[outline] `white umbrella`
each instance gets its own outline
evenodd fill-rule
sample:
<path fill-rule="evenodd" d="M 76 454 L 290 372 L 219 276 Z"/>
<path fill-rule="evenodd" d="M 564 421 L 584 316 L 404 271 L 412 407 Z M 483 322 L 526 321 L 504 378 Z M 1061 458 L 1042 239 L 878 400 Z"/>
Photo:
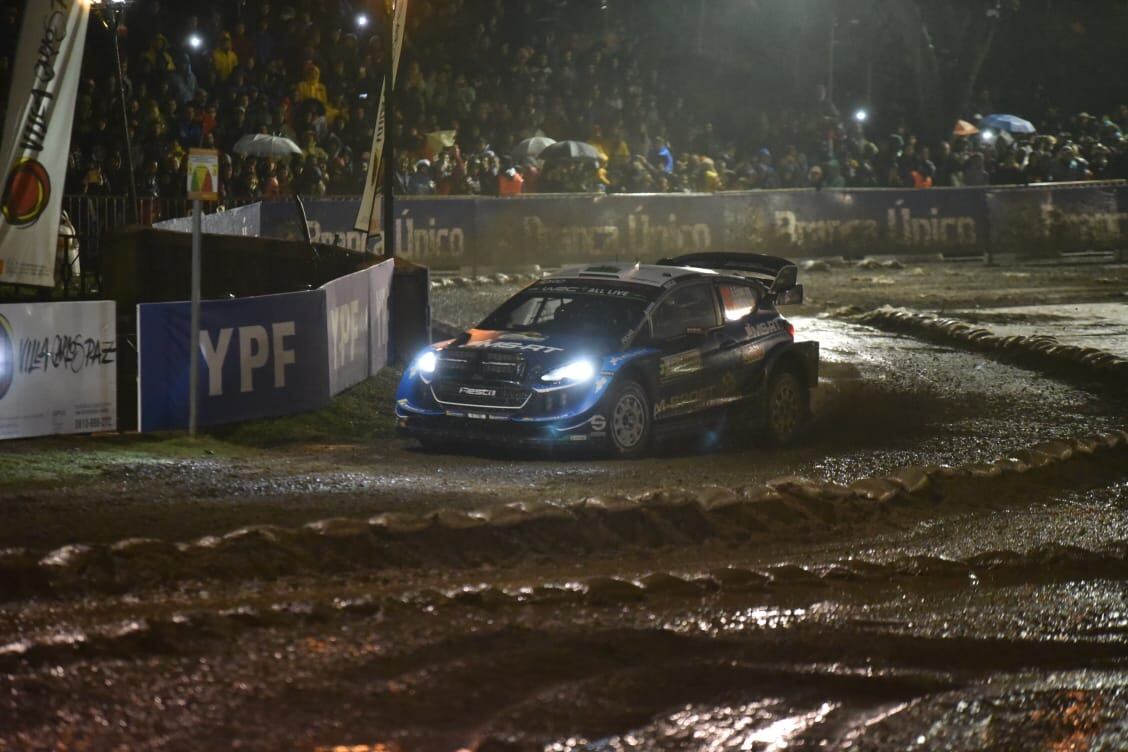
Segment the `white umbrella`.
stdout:
<path fill-rule="evenodd" d="M 239 139 L 233 147 L 235 153 L 246 156 L 276 158 L 303 154 L 302 149 L 293 141 L 289 138 L 264 134 L 247 134 Z"/>
<path fill-rule="evenodd" d="M 601 155 L 597 148 L 589 143 L 572 140 L 566 140 L 557 142 L 548 146 L 540 153 L 539 158 L 547 161 L 600 161 Z"/>
<path fill-rule="evenodd" d="M 517 144 L 511 155 L 516 162 L 523 162 L 529 159 L 537 159 L 543 150 L 557 141 L 545 136 L 536 136 L 524 140 Z"/>

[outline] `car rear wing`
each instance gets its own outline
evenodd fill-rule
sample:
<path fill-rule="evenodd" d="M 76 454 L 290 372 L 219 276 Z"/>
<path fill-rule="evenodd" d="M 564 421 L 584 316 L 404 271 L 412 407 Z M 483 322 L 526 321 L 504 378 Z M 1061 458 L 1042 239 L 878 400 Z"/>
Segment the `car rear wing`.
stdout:
<path fill-rule="evenodd" d="M 712 253 L 705 252 L 685 255 L 659 260 L 658 265 L 702 268 L 716 271 L 733 272 L 744 275 L 770 279 L 769 292 L 777 305 L 794 304 L 802 304 L 804 296 L 803 286 L 797 283 L 797 266 L 789 260 L 779 257 L 749 253 L 720 252 Z"/>

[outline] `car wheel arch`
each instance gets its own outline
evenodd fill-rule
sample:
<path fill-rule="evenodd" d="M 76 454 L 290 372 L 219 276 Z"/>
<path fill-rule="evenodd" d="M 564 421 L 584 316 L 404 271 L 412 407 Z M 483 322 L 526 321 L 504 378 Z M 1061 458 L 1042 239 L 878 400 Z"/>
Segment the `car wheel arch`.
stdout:
<path fill-rule="evenodd" d="M 766 387 L 775 373 L 782 370 L 792 371 L 799 379 L 802 385 L 809 388 L 815 385 L 815 379 L 810 371 L 807 361 L 794 348 L 791 343 L 768 360 L 763 373 L 762 387 Z"/>
<path fill-rule="evenodd" d="M 657 389 L 657 381 L 655 375 L 649 372 L 639 363 L 630 363 L 625 366 L 615 375 L 614 379 L 617 380 L 625 379 L 634 381 L 640 385 L 645 393 L 653 410 L 656 399 Z"/>

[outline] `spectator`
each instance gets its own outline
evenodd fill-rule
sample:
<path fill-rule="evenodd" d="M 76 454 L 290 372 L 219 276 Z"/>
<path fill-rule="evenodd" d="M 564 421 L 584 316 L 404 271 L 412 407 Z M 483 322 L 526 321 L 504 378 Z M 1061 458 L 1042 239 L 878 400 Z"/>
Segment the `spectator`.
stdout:
<path fill-rule="evenodd" d="M 315 100 L 321 104 L 323 108 L 328 104 L 328 94 L 325 85 L 320 82 L 320 68 L 311 62 L 307 62 L 304 68 L 304 79 L 297 87 L 297 101 Z"/>
<path fill-rule="evenodd" d="M 982 153 L 974 153 L 968 160 L 964 169 L 962 179 L 963 185 L 971 187 L 979 187 L 988 185 L 990 181 L 989 176 L 984 166 L 984 159 Z"/>
<path fill-rule="evenodd" d="M 179 104 L 185 104 L 195 99 L 197 91 L 197 79 L 192 69 L 190 56 L 182 52 L 177 62 L 175 70 L 168 76 L 169 88 Z"/>
<path fill-rule="evenodd" d="M 227 81 L 235 70 L 239 63 L 239 58 L 233 48 L 233 42 L 232 35 L 225 31 L 221 37 L 220 46 L 212 53 L 212 61 L 217 80 L 222 83 Z"/>
<path fill-rule="evenodd" d="M 430 195 L 435 193 L 435 184 L 430 172 L 431 164 L 429 160 L 425 159 L 419 159 L 415 165 L 415 170 L 407 181 L 407 193 L 414 195 Z"/>
<path fill-rule="evenodd" d="M 803 102 L 756 110 L 736 96 L 718 106 L 714 92 L 680 84 L 638 27 L 601 25 L 615 14 L 567 19 L 556 4 L 418 0 L 410 16 L 396 107 L 396 146 L 408 159 L 399 183 L 443 194 L 497 194 L 515 187 L 496 155 L 509 153 L 522 136 L 543 132 L 556 139 L 588 137 L 607 158 L 604 164 L 519 165 L 521 192 L 734 190 L 848 186 L 919 187 L 1128 177 L 1127 106 L 1098 117 L 1047 112 L 1040 124 L 1047 133 L 998 150 L 976 136 L 931 144 L 916 141 L 910 128 L 899 123 L 888 138 L 868 140 L 864 123 L 842 124 L 838 109 L 821 87 Z M 285 134 L 301 145 L 305 154 L 291 166 L 232 162 L 230 169 L 240 195 L 357 191 L 370 146 L 384 61 L 381 34 L 355 34 L 350 3 L 304 3 L 279 8 L 266 0 L 246 0 L 239 12 L 216 0 L 177 5 L 148 0 L 128 10 L 124 55 L 127 112 L 140 187 L 156 163 L 157 191 L 182 191 L 182 176 L 164 173 L 180 166 L 179 150 L 212 142 L 229 158 L 236 139 L 253 131 Z M 79 153 L 67 180 L 76 190 L 123 190 L 125 183 L 112 155 L 120 150 L 118 87 L 104 57 L 88 55 L 76 108 L 73 143 Z M 18 33 L 19 2 L 0 1 L 0 71 L 0 81 L 10 75 L 10 53 Z M 415 163 L 425 156 L 426 133 L 454 130 L 459 150 L 437 154 L 422 176 Z M 191 34 L 218 41 L 213 50 L 183 48 Z M 459 45 L 439 46 L 438 39 L 459 39 Z M 471 11 L 482 14 L 481 22 L 466 23 Z M 85 180 L 97 162 L 101 178 Z M 165 36 L 175 33 L 176 51 Z"/>
<path fill-rule="evenodd" d="M 502 174 L 499 177 L 499 186 L 498 195 L 504 197 L 516 196 L 521 194 L 524 179 L 520 172 L 513 166 L 512 161 L 507 158 Z"/>
<path fill-rule="evenodd" d="M 1071 145 L 1067 144 L 1061 148 L 1050 168 L 1048 178 L 1052 182 L 1070 182 L 1083 180 L 1087 178 L 1087 165 L 1084 160 L 1076 156 L 1075 150 Z"/>

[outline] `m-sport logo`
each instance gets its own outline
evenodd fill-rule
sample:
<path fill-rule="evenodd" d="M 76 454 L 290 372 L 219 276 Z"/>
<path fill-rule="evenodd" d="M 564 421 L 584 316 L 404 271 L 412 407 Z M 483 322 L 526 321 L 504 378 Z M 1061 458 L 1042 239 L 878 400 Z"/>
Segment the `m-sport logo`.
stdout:
<path fill-rule="evenodd" d="M 458 391 L 458 394 L 479 397 L 494 397 L 498 394 L 495 389 L 460 387 Z"/>
<path fill-rule="evenodd" d="M 15 355 L 15 340 L 13 330 L 9 322 L 4 316 L 0 314 L 0 400 L 6 395 L 12 384 L 16 368 Z"/>

